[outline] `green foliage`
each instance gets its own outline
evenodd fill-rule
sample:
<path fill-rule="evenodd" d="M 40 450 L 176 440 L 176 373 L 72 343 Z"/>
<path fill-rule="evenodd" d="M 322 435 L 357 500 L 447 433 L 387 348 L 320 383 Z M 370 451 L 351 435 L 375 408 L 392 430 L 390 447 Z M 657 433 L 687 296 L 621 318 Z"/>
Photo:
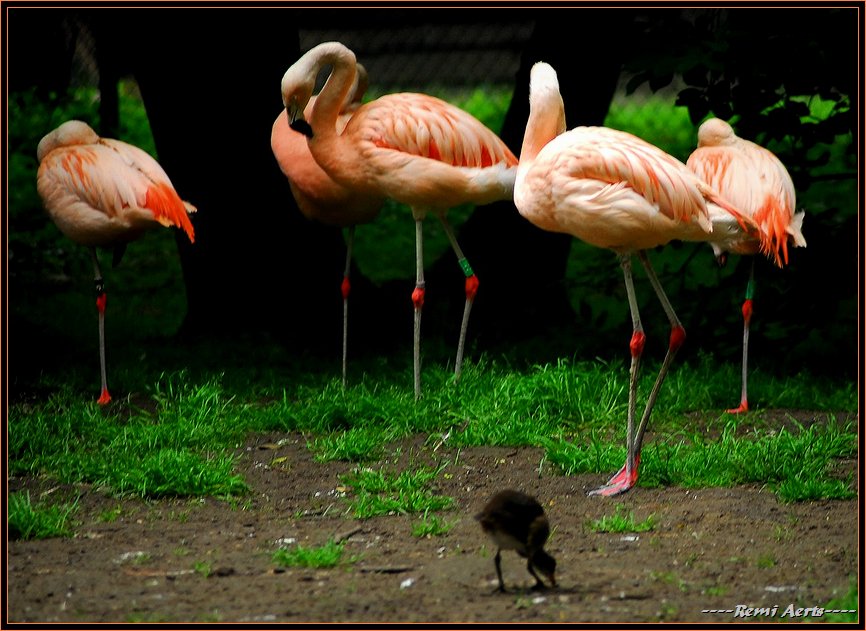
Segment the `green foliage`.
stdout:
<path fill-rule="evenodd" d="M 425 513 L 446 509 L 452 506 L 453 498 L 437 495 L 430 491 L 428 487 L 439 471 L 423 467 L 414 471 L 407 470 L 396 474 L 381 470 L 357 468 L 350 474 L 340 478 L 343 483 L 352 488 L 355 496 L 351 502 L 353 513 L 356 519 L 366 519 L 379 515 Z"/>
<path fill-rule="evenodd" d="M 832 478 L 832 465 L 836 459 L 853 457 L 856 452 L 856 435 L 851 424 L 841 426 L 832 418 L 825 424 L 815 424 L 807 428 L 798 425 L 796 433 L 785 429 L 763 432 L 755 429 L 743 436 L 739 435 L 737 421 L 731 420 L 723 428 L 720 436 L 710 439 L 699 433 L 692 433 L 690 438 L 677 441 L 657 441 L 643 447 L 641 462 L 641 475 L 638 485 L 647 487 L 677 485 L 685 487 L 728 486 L 753 483 L 771 485 L 782 501 L 798 501 L 824 499 L 848 499 L 856 496 L 850 482 Z M 625 459 L 625 449 L 602 443 L 592 434 L 588 445 L 552 440 L 548 448 L 548 460 L 561 467 L 566 474 L 614 471 Z"/>
<path fill-rule="evenodd" d="M 594 521 L 589 524 L 590 529 L 596 532 L 611 532 L 615 533 L 630 532 L 645 532 L 653 530 L 655 525 L 655 519 L 653 515 L 648 516 L 645 520 L 637 523 L 634 519 L 633 512 L 629 511 L 621 504 L 616 504 L 615 515 L 606 516 Z"/>
<path fill-rule="evenodd" d="M 412 535 L 419 538 L 427 537 L 440 536 L 447 534 L 452 529 L 456 522 L 448 522 L 441 520 L 434 514 L 429 515 L 426 510 L 422 519 L 412 525 Z"/>
<path fill-rule="evenodd" d="M 10 539 L 18 539 L 25 540 L 58 537 L 69 537 L 73 535 L 69 522 L 71 516 L 77 508 L 77 502 L 60 505 L 49 505 L 45 503 L 33 503 L 29 492 L 10 493 L 8 500 L 8 530 Z"/>
<path fill-rule="evenodd" d="M 116 493 L 148 497 L 240 494 L 246 491 L 245 483 L 233 471 L 235 458 L 227 452 L 245 433 L 238 419 L 243 407 L 227 405 L 217 383 L 211 382 L 196 387 L 186 384 L 174 387 L 175 380 L 157 383 L 155 395 L 158 403 L 155 413 L 132 410 L 129 418 L 123 421 L 108 410 L 103 410 L 94 402 L 82 402 L 79 396 L 67 389 L 52 396 L 47 403 L 28 409 L 14 406 L 9 415 L 9 436 L 10 470 L 19 473 L 47 472 L 68 483 L 87 482 L 107 487 Z"/>
<path fill-rule="evenodd" d="M 326 544 L 316 547 L 306 547 L 299 544 L 291 549 L 285 548 L 280 548 L 273 554 L 272 559 L 278 565 L 288 567 L 329 568 L 340 564 L 345 546 L 345 541 L 339 543 L 329 540 Z M 351 557 L 345 562 L 354 563 L 357 557 Z"/>

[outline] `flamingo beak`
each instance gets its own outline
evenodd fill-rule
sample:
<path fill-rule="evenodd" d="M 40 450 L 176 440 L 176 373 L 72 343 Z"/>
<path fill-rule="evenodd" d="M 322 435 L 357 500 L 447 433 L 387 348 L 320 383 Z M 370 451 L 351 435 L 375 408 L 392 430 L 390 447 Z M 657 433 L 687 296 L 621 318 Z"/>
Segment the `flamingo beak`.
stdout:
<path fill-rule="evenodd" d="M 313 138 L 313 131 L 310 125 L 304 120 L 302 111 L 295 105 L 289 105 L 287 108 L 287 113 L 290 123 L 290 128 L 299 133 L 303 134 L 309 138 Z"/>

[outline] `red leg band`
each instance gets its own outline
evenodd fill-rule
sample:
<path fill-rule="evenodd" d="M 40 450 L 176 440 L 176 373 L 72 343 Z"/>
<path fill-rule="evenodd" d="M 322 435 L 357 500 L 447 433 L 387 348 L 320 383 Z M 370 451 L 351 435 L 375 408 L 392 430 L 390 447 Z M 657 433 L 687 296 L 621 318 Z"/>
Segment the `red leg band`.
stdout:
<path fill-rule="evenodd" d="M 752 299 L 746 299 L 742 306 L 742 312 L 745 323 L 749 323 L 751 319 L 753 311 L 752 304 Z"/>
<path fill-rule="evenodd" d="M 676 351 L 681 347 L 685 340 L 686 335 L 683 327 L 677 326 L 672 329 L 670 337 L 669 346 L 672 351 Z"/>
<path fill-rule="evenodd" d="M 472 275 L 466 278 L 465 285 L 465 290 L 466 296 L 468 300 L 474 300 L 479 286 L 479 281 L 476 275 L 472 273 Z"/>
<path fill-rule="evenodd" d="M 100 293 L 97 297 L 96 302 L 97 308 L 100 313 L 105 313 L 106 305 L 106 293 Z"/>
<path fill-rule="evenodd" d="M 416 287 L 412 294 L 412 301 L 416 310 L 422 308 L 424 301 L 425 289 L 421 287 Z"/>
<path fill-rule="evenodd" d="M 632 357 L 637 357 L 641 356 L 644 348 L 646 338 L 645 334 L 641 331 L 635 331 L 631 339 L 630 344 L 630 348 Z"/>
<path fill-rule="evenodd" d="M 349 277 L 345 276 L 342 281 L 341 286 L 341 291 L 343 299 L 347 299 L 350 293 L 351 287 Z"/>

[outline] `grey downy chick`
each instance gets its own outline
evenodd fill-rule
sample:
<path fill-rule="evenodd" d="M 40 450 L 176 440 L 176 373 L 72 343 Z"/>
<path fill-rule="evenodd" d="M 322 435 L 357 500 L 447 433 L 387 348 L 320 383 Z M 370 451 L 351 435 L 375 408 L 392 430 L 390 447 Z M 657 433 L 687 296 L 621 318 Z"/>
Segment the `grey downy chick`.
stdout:
<path fill-rule="evenodd" d="M 493 496 L 481 512 L 475 516 L 484 531 L 498 546 L 494 560 L 499 582 L 499 591 L 505 592 L 501 569 L 501 551 L 512 549 L 527 560 L 527 570 L 537 580 L 534 589 L 542 589 L 546 586 L 539 577 L 536 570 L 546 577 L 554 588 L 556 585 L 555 576 L 556 560 L 542 549 L 550 534 L 549 522 L 542 507 L 533 497 L 514 490 L 504 490 Z"/>

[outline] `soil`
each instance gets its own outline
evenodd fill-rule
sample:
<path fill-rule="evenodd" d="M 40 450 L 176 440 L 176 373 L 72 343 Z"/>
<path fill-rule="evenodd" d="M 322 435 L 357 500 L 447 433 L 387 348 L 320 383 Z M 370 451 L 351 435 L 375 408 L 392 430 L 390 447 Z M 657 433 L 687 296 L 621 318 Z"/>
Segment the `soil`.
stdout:
<path fill-rule="evenodd" d="M 753 486 L 696 489 L 639 487 L 617 498 L 587 497 L 586 492 L 605 481 L 598 475 L 561 476 L 537 448 L 458 448 L 421 436 L 394 444 L 389 460 L 370 465 L 396 470 L 446 462 L 433 490 L 454 498 L 455 507 L 438 515 L 455 526 L 445 535 L 419 538 L 411 534 L 418 515 L 392 515 L 357 521 L 348 510 L 350 496 L 338 477 L 355 469 L 351 462 L 316 462 L 300 434 L 253 435 L 239 450 L 238 470 L 251 488 L 250 496 L 233 501 L 211 499 L 120 500 L 97 488 L 58 486 L 43 478 L 10 479 L 10 490 L 79 499 L 75 537 L 8 543 L 8 622 L 17 622 L 376 622 L 596 622 L 679 621 L 704 623 L 746 621 L 791 621 L 796 608 L 821 606 L 849 591 L 851 578 L 858 574 L 858 501 L 780 502 L 770 489 Z M 554 530 L 546 549 L 558 560 L 558 587 L 535 591 L 525 561 L 509 550 L 501 554 L 506 593 L 496 591 L 495 550 L 472 517 L 492 494 L 506 487 L 524 490 L 542 501 Z M 280 545 L 318 546 L 333 538 L 345 541 L 343 563 L 331 569 L 282 568 L 271 558 Z M 588 522 L 613 514 L 620 503 L 640 521 L 654 515 L 654 530 L 634 534 L 594 532 Z M 793 417 L 806 425 L 827 415 L 802 411 L 766 410 L 762 416 L 783 423 Z M 778 608 L 750 618 L 734 617 L 740 606 Z M 853 473 L 856 460 L 839 462 L 840 476 Z"/>

